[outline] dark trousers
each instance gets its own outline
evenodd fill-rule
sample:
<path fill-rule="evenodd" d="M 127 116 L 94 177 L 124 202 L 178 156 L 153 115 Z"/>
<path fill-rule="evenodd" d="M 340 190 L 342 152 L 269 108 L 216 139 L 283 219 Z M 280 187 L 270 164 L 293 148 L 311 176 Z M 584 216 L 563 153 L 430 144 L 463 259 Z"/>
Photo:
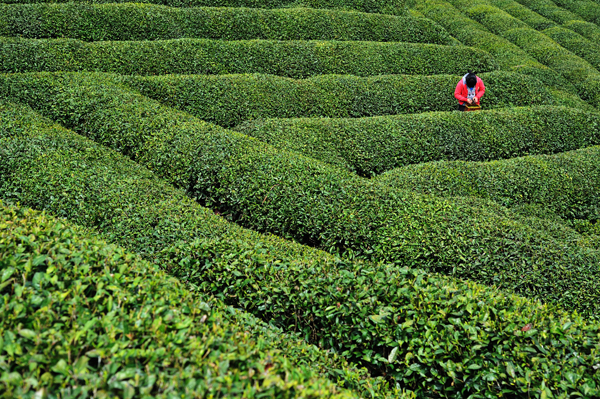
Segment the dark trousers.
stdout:
<path fill-rule="evenodd" d="M 465 105 L 460 105 L 459 103 L 458 107 L 458 111 L 465 111 L 466 107 Z"/>

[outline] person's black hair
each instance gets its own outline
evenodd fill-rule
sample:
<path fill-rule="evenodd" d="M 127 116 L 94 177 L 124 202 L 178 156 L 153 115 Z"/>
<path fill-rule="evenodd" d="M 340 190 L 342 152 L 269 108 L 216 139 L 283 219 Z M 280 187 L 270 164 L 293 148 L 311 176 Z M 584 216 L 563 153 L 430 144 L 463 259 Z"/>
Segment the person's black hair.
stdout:
<path fill-rule="evenodd" d="M 465 80 L 466 80 L 467 87 L 472 88 L 477 84 L 477 79 L 476 74 L 471 71 L 468 71 L 468 73 Z"/>

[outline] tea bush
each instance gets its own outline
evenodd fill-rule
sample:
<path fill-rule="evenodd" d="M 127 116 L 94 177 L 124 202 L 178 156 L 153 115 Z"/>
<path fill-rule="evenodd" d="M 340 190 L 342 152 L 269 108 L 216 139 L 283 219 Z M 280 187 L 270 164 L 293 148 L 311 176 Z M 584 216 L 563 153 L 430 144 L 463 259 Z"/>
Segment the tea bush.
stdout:
<path fill-rule="evenodd" d="M 590 42 L 589 40 L 571 30 L 559 27 L 544 30 L 543 33 L 575 54 L 584 59 L 597 69 L 600 69 L 600 46 L 595 43 Z"/>
<path fill-rule="evenodd" d="M 429 76 L 393 75 L 363 78 L 362 77 L 333 75 L 317 76 L 304 80 L 297 80 L 269 75 L 247 75 L 208 76 L 196 75 L 169 75 L 153 77 L 125 77 L 124 82 L 144 94 L 165 104 L 190 113 L 204 120 L 226 127 L 231 127 L 247 120 L 267 118 L 320 117 L 358 117 L 395 114 L 416 113 L 426 111 L 448 111 L 456 108 L 457 103 L 452 94 L 462 75 L 435 75 Z M 484 100 L 486 109 L 517 105 L 552 104 L 553 99 L 550 93 L 540 81 L 515 73 L 497 71 L 480 75 L 488 87 Z M 415 92 L 419 92 L 423 87 L 436 87 L 421 98 L 415 98 Z"/>
<path fill-rule="evenodd" d="M 480 50 L 466 47 L 394 42 L 296 41 L 269 41 L 265 40 L 231 41 L 200 39 L 185 39 L 152 41 L 84 42 L 72 39 L 34 39 L 0 38 L 0 72 L 71 71 L 97 71 L 147 75 L 176 73 L 201 74 L 262 73 L 299 78 L 322 74 L 352 74 L 362 76 L 386 74 L 428 74 L 461 73 L 469 68 L 484 72 L 496 69 L 496 65 L 490 55 Z"/>
<path fill-rule="evenodd" d="M 600 27 L 592 23 L 581 21 L 570 21 L 562 25 L 566 28 L 576 32 L 585 37 L 591 41 L 595 43 L 600 43 Z"/>
<path fill-rule="evenodd" d="M 337 165 L 363 176 L 370 177 L 400 166 L 440 160 L 484 161 L 510 158 L 523 155 L 555 153 L 600 144 L 600 113 L 567 109 L 563 107 L 548 107 L 539 106 L 530 108 L 513 108 L 471 113 L 427 113 L 355 119 L 331 119 L 325 118 L 303 119 L 267 119 L 240 125 L 237 130 L 279 148 L 295 151 L 331 164 Z"/>
<path fill-rule="evenodd" d="M 405 2 L 401 0 L 302 0 L 302 5 L 307 7 L 319 9 L 327 9 L 338 8 L 348 10 L 355 10 L 364 12 L 388 14 L 401 15 L 406 15 Z M 196 7 L 200 6 L 209 7 L 238 7 L 261 8 L 273 8 L 288 7 L 299 3 L 294 0 L 222 0 L 217 1 L 213 0 L 147 0 L 143 2 L 174 7 Z M 3 3 L 10 4 L 51 3 L 90 3 L 94 4 L 115 3 L 130 3 L 130 0 L 4 0 Z"/>
<path fill-rule="evenodd" d="M 427 163 L 399 168 L 376 177 L 382 184 L 401 189 L 409 189 L 428 194 L 447 196 L 474 196 L 488 198 L 508 207 L 530 204 L 538 204 L 566 219 L 582 219 L 594 222 L 600 219 L 600 147 L 597 146 L 553 155 L 535 155 L 498 161 L 484 162 L 466 162 L 460 161 Z"/>
<path fill-rule="evenodd" d="M 562 240 L 564 232 L 541 228 L 515 220 L 506 209 L 462 199 L 444 199 L 384 188 L 380 185 L 295 153 L 276 149 L 255 139 L 201 121 L 166 107 L 112 83 L 110 76 L 91 74 L 14 74 L 1 76 L 0 87 L 9 98 L 29 103 L 49 117 L 131 157 L 177 187 L 185 189 L 188 195 L 231 220 L 258 231 L 266 231 L 323 249 L 378 261 L 395 261 L 405 266 L 437 271 L 499 287 L 585 313 L 590 317 L 595 317 L 600 296 L 600 288 L 596 285 L 600 253 Z"/>
<path fill-rule="evenodd" d="M 575 14 L 579 16 L 584 20 L 595 24 L 600 26 L 600 10 L 596 1 L 584 0 L 556 0 L 555 4 L 570 11 Z"/>
<path fill-rule="evenodd" d="M 281 9 L 222 8 L 174 8 L 157 5 L 133 3 L 111 4 L 68 3 L 64 4 L 0 4 L 0 15 L 4 15 L 0 23 L 0 36 L 20 36 L 28 38 L 69 38 L 87 41 L 110 40 L 157 40 L 187 38 L 198 38 L 236 40 L 267 39 L 282 40 L 340 40 L 389 41 L 452 44 L 451 36 L 442 28 L 428 19 L 420 18 L 305 8 Z"/>
<path fill-rule="evenodd" d="M 29 210 L 4 206 L 0 201 L 0 311 L 2 374 L 0 385 L 3 397 L 53 397 L 72 398 L 103 394 L 118 397 L 147 397 L 168 398 L 175 394 L 187 397 L 225 396 L 322 397 L 348 398 L 357 396 L 341 390 L 331 382 L 319 376 L 319 368 L 336 366 L 331 356 L 239 313 L 231 313 L 217 302 L 210 305 L 188 290 L 177 280 L 119 247 L 107 244 L 90 234 L 63 222 Z M 295 365 L 302 359 L 306 364 Z"/>
<path fill-rule="evenodd" d="M 2 116 L 0 150 L 1 195 L 37 206 L 99 228 L 107 236 L 111 236 L 131 247 L 145 248 L 142 237 L 155 244 L 155 251 L 146 255 L 201 291 L 216 294 L 225 301 L 262 316 L 275 324 L 301 331 L 309 340 L 349 358 L 357 359 L 403 388 L 416 390 L 419 396 L 440 396 L 461 397 L 472 394 L 493 394 L 500 388 L 507 394 L 523 395 L 555 394 L 558 398 L 576 394 L 591 396 L 597 394 L 600 383 L 595 366 L 600 349 L 598 325 L 548 306 L 473 283 L 426 273 L 392 264 L 375 264 L 337 260 L 313 250 L 299 256 L 298 245 L 270 238 L 259 241 L 256 233 L 234 234 L 236 227 L 230 224 L 230 235 L 210 234 L 212 221 L 217 220 L 191 201 L 131 161 L 92 142 L 56 126 L 47 126 L 30 112 L 0 109 Z M 133 311 L 137 297 L 127 290 L 127 300 L 112 300 L 119 316 L 127 311 L 139 321 L 140 314 Z M 132 271 L 119 270 L 110 281 L 132 280 L 137 284 L 150 284 L 147 272 L 142 280 Z M 160 327 L 177 322 L 177 309 L 160 308 L 166 314 Z M 189 295 L 182 292 L 174 305 L 185 309 Z M 105 261 L 106 256 L 95 244 L 93 255 Z M 203 322 L 190 325 L 190 333 L 202 328 Z M 253 370 L 269 369 L 269 363 L 259 363 Z M 141 338 L 132 323 L 128 327 L 135 338 Z M 180 286 L 165 279 L 165 286 L 175 289 Z M 187 305 L 201 316 L 201 306 Z M 290 358 L 302 359 L 302 354 L 291 351 Z M 123 233 L 130 229 L 137 231 L 137 237 Z M 98 276 L 93 276 L 92 287 L 96 287 Z M 136 292 L 142 295 L 155 285 Z M 290 250 L 290 257 L 276 254 Z M 270 362 L 267 352 L 260 361 Z M 275 251 L 270 243 L 282 243 Z M 56 234 L 66 231 L 61 223 Z M 160 300 L 170 299 L 168 291 Z M 371 386 L 376 394 L 381 386 Z"/>
<path fill-rule="evenodd" d="M 499 1 L 504 1 L 512 3 L 517 3 L 523 11 L 522 10 L 523 15 L 528 10 L 529 15 L 534 15 L 542 16 L 559 24 L 564 24 L 573 21 L 581 20 L 580 17 L 558 6 L 553 2 L 549 0 L 532 1 L 530 0 L 494 0 L 494 5 L 504 9 L 504 8 L 496 4 Z M 547 29 L 553 26 L 538 26 L 530 25 L 539 30 Z M 521 16 L 517 16 L 507 9 L 504 10 L 518 18 L 522 19 Z"/>

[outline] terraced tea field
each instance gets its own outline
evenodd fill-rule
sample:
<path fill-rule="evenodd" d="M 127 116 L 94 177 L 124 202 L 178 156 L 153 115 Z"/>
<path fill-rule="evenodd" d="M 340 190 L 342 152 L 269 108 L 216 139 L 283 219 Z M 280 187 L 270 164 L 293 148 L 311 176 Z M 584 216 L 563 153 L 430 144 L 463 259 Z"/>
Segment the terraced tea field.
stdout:
<path fill-rule="evenodd" d="M 600 398 L 600 3 L 595 0 L 412 0 L 408 2 L 385 0 L 227 0 L 158 0 L 148 3 L 91 1 L 57 2 L 7 0 L 0 9 L 0 398 L 215 398 L 219 397 L 444 398 Z M 480 112 L 455 112 L 454 88 L 467 70 L 475 70 L 487 87 Z"/>

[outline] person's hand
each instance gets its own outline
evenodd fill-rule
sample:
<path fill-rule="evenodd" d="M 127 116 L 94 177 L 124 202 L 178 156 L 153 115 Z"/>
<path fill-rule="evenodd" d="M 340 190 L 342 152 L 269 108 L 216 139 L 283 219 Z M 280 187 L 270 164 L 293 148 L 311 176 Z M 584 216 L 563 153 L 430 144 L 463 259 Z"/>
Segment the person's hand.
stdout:
<path fill-rule="evenodd" d="M 472 100 L 471 99 L 467 99 L 467 102 L 470 106 L 472 104 Z"/>

